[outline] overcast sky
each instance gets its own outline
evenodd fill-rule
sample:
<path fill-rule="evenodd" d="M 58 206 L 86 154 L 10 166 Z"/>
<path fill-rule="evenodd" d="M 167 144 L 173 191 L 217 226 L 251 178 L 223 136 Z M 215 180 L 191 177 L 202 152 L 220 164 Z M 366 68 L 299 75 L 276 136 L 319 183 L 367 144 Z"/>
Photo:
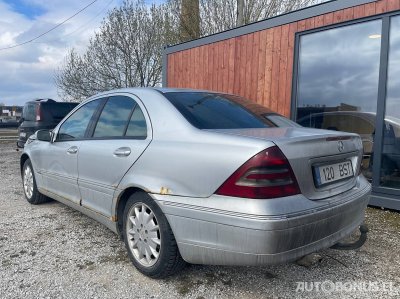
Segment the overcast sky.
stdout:
<path fill-rule="evenodd" d="M 20 47 L 0 51 L 0 102 L 9 105 L 23 105 L 26 101 L 39 97 L 59 100 L 54 82 L 54 74 L 57 67 L 61 65 L 65 55 L 70 48 L 75 48 L 79 51 L 83 51 L 91 37 L 100 24 L 107 11 L 121 4 L 123 0 L 99 0 L 84 11 L 60 27 L 36 41 Z M 94 0 L 0 0 L 0 48 L 2 48 L 26 41 L 48 30 L 72 15 Z M 153 0 L 148 0 L 147 3 L 160 2 Z"/>

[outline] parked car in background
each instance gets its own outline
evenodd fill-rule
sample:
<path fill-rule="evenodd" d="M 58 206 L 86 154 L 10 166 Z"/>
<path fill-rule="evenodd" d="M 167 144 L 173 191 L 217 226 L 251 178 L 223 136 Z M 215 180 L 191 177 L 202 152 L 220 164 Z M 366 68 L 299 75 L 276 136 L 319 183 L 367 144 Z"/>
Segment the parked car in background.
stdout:
<path fill-rule="evenodd" d="M 376 113 L 371 112 L 349 111 L 335 111 L 331 112 L 314 113 L 302 118 L 298 120 L 298 123 L 305 127 L 350 132 L 359 134 L 363 143 L 363 150 L 364 154 L 362 166 L 364 174 L 368 179 L 372 179 L 373 149 L 376 119 Z M 383 175 L 400 171 L 400 119 L 386 115 L 384 122 L 384 137 L 382 147 L 382 158 L 381 171 Z"/>
<path fill-rule="evenodd" d="M 43 129 L 53 129 L 72 109 L 78 105 L 78 103 L 66 102 L 58 102 L 51 99 L 39 99 L 27 102 L 26 102 L 23 108 L 22 116 L 20 120 L 19 131 L 19 137 L 17 142 L 17 146 L 22 148 L 28 138 L 38 130 Z"/>
<path fill-rule="evenodd" d="M 8 120 L 0 119 L 0 128 L 18 128 L 18 127 L 20 123 L 16 120 L 12 119 L 13 120 Z"/>
<path fill-rule="evenodd" d="M 92 217 L 123 237 L 130 259 L 139 271 L 151 277 L 160 278 L 176 273 L 186 262 L 197 264 L 232 265 L 264 265 L 288 262 L 324 248 L 328 248 L 349 235 L 363 222 L 371 188 L 367 181 L 359 172 L 362 155 L 362 142 L 357 134 L 305 128 L 295 126 L 278 127 L 265 117 L 262 107 L 236 96 L 206 91 L 138 88 L 112 91 L 93 96 L 78 106 L 52 130 L 40 130 L 28 140 L 20 160 L 21 172 L 25 197 L 31 204 L 39 204 L 53 198 Z"/>

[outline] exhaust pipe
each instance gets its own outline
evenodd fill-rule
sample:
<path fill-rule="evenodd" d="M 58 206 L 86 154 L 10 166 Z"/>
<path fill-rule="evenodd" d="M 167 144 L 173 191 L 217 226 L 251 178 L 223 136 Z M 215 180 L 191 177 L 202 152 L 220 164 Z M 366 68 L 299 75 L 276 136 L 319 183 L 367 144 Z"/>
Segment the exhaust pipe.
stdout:
<path fill-rule="evenodd" d="M 353 250 L 361 248 L 363 246 L 367 239 L 367 234 L 369 231 L 369 230 L 366 224 L 363 223 L 359 228 L 361 234 L 358 240 L 354 242 L 346 243 L 340 242 L 336 244 L 331 247 L 332 249 L 343 250 Z"/>

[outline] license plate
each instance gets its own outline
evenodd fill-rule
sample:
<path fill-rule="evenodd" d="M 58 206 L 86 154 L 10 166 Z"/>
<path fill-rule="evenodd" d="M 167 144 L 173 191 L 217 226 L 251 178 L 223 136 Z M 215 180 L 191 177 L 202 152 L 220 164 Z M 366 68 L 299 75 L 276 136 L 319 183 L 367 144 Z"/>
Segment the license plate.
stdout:
<path fill-rule="evenodd" d="M 318 166 L 314 166 L 314 176 L 315 182 L 317 187 L 319 187 L 339 181 L 354 176 L 352 164 L 351 160 L 347 160 L 342 162 L 333 164 L 329 164 Z"/>
<path fill-rule="evenodd" d="M 20 134 L 20 138 L 21 137 L 25 138 L 26 137 L 26 133 L 25 132 L 21 132 Z"/>

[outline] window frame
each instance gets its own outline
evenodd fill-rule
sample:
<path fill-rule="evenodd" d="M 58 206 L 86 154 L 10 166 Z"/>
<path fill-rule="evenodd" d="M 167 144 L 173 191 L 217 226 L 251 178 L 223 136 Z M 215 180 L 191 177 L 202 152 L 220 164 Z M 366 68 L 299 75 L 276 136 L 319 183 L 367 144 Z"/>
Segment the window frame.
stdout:
<path fill-rule="evenodd" d="M 291 95 L 290 118 L 291 120 L 296 121 L 297 114 L 298 96 L 299 63 L 300 45 L 300 40 L 302 36 L 306 35 L 330 30 L 340 28 L 372 21 L 378 20 L 382 20 L 381 36 L 381 47 L 380 62 L 379 77 L 378 96 L 378 100 L 379 100 L 381 84 L 381 75 L 382 63 L 384 62 L 387 69 L 388 60 L 385 63 L 382 59 L 382 53 L 389 50 L 385 47 L 385 43 L 384 39 L 389 39 L 389 36 L 385 36 L 386 32 L 386 22 L 390 21 L 390 17 L 400 15 L 400 12 L 396 12 L 392 12 L 386 13 L 382 15 L 377 15 L 369 16 L 354 20 L 345 21 L 340 23 L 328 25 L 312 29 L 301 31 L 295 33 L 294 51 L 293 64 L 293 69 L 292 82 Z"/>
<path fill-rule="evenodd" d="M 319 32 L 376 20 L 381 20 L 382 24 L 381 33 L 381 47 L 378 85 L 377 108 L 376 115 L 376 123 L 373 149 L 374 155 L 374 159 L 372 185 L 372 198 L 374 203 L 379 205 L 381 201 L 380 196 L 400 196 L 400 189 L 381 187 L 379 183 L 380 177 L 381 160 L 383 136 L 386 99 L 386 94 L 388 74 L 388 68 L 389 62 L 391 18 L 393 17 L 400 16 L 400 10 L 363 17 L 355 20 L 351 20 L 307 30 L 301 31 L 295 33 L 292 81 L 291 92 L 290 118 L 296 122 L 298 102 L 298 80 L 300 45 L 300 40 L 303 35 Z"/>
<path fill-rule="evenodd" d="M 97 112 L 99 112 L 94 114 L 95 118 L 91 120 L 92 124 L 88 132 L 88 140 L 114 140 L 123 139 L 142 140 L 146 140 L 149 134 L 148 133 L 148 123 L 145 114 L 143 110 L 140 106 L 137 100 L 130 96 L 126 95 L 122 95 L 116 94 L 118 95 L 110 95 Z M 102 112 L 104 108 L 107 103 L 112 97 L 126 97 L 130 99 L 134 102 L 134 104 L 130 112 L 127 123 L 126 124 L 124 130 L 124 136 L 102 137 L 93 137 L 95 130 L 95 129 L 100 118 Z M 137 106 L 138 107 L 140 108 L 144 117 L 146 124 L 146 136 L 126 136 L 126 133 L 133 113 Z"/>
<path fill-rule="evenodd" d="M 92 100 L 85 102 L 81 105 L 79 105 L 72 110 L 67 116 L 57 127 L 54 136 L 53 142 L 66 142 L 77 141 L 88 140 L 88 133 L 97 113 L 98 113 L 100 107 L 102 107 L 106 101 L 108 97 L 99 97 L 101 98 L 96 98 Z M 95 101 L 100 101 L 99 105 L 98 106 L 95 110 L 90 120 L 89 121 L 85 131 L 84 136 L 83 138 L 67 139 L 59 140 L 58 138 L 60 129 L 64 124 L 65 122 L 69 120 L 72 115 L 73 115 L 79 110 L 86 105 Z"/>
<path fill-rule="evenodd" d="M 120 139 L 137 140 L 145 140 L 149 138 L 152 138 L 151 125 L 150 119 L 147 113 L 147 110 L 141 102 L 140 98 L 132 94 L 108 94 L 110 95 L 101 96 L 94 98 L 79 105 L 72 110 L 67 116 L 67 118 L 57 125 L 57 126 L 54 130 L 55 133 L 53 138 L 53 142 L 67 142 L 76 141 L 99 140 L 116 140 Z M 96 127 L 97 123 L 104 108 L 110 97 L 116 97 L 118 96 L 127 97 L 134 101 L 135 104 L 132 109 L 129 116 L 129 120 L 126 125 L 124 129 L 124 136 L 112 137 L 93 137 L 94 131 Z M 78 110 L 85 105 L 91 102 L 96 100 L 100 100 L 102 101 L 96 109 L 89 122 L 87 127 L 83 138 L 60 140 L 57 139 L 60 129 L 65 122 Z M 146 125 L 146 136 L 125 136 L 133 113 L 137 107 L 139 107 L 144 117 Z"/>

